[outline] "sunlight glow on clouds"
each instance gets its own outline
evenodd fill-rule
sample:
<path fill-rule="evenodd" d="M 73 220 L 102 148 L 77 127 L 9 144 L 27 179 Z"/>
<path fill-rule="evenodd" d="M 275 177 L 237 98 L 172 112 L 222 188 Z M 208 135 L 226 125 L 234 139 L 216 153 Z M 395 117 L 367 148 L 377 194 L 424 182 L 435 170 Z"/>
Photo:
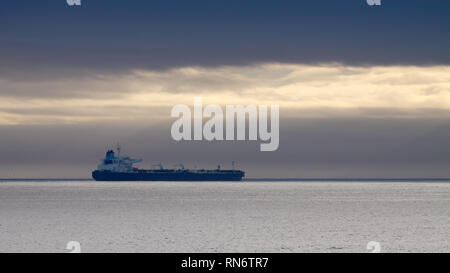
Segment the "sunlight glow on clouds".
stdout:
<path fill-rule="evenodd" d="M 170 107 L 180 103 L 192 105 L 194 96 L 202 96 L 205 104 L 280 104 L 282 119 L 284 114 L 293 117 L 335 117 L 339 116 L 386 117 L 406 116 L 411 117 L 450 117 L 450 66 L 432 66 L 426 67 L 404 66 L 353 67 L 336 64 L 313 65 L 277 64 L 260 64 L 250 66 L 196 67 L 184 67 L 163 71 L 135 70 L 125 74 L 94 75 L 83 78 L 52 78 L 25 80 L 12 79 L 0 77 L 0 124 L 37 124 L 103 122 L 159 121 L 170 117 Z"/>

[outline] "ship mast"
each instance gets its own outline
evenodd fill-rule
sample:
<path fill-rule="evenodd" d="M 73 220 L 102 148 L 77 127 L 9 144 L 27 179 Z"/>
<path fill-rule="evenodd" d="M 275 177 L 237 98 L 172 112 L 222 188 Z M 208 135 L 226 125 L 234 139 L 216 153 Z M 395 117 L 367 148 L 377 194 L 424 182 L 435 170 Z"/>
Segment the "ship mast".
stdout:
<path fill-rule="evenodd" d="M 117 148 L 118 154 L 117 159 L 118 157 L 118 167 L 120 170 L 120 162 L 121 164 L 120 155 L 121 147 L 119 143 L 117 143 Z"/>

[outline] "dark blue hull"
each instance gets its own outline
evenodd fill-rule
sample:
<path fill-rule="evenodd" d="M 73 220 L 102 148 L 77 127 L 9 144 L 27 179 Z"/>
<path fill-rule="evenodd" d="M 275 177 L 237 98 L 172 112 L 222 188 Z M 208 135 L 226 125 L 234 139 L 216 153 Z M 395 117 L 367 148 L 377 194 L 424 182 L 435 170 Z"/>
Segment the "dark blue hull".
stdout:
<path fill-rule="evenodd" d="M 92 172 L 92 177 L 97 181 L 241 181 L 245 174 L 244 172 L 235 170 L 230 170 L 202 172 L 182 171 L 160 171 L 122 172 L 100 171 L 97 170 Z"/>

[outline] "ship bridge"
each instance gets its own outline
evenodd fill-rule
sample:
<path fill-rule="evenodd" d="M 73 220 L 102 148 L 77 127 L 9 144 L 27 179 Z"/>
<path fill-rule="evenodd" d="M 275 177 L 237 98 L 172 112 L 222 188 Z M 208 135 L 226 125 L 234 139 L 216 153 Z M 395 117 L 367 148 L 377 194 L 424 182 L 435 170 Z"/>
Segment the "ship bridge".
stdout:
<path fill-rule="evenodd" d="M 98 170 L 101 171 L 124 172 L 129 172 L 133 171 L 133 165 L 134 163 L 138 163 L 142 161 L 142 159 L 133 159 L 127 156 L 121 157 L 120 154 L 120 147 L 118 147 L 118 154 L 116 157 L 113 150 L 108 150 L 106 153 L 105 158 L 101 160 L 102 163 L 98 165 Z"/>

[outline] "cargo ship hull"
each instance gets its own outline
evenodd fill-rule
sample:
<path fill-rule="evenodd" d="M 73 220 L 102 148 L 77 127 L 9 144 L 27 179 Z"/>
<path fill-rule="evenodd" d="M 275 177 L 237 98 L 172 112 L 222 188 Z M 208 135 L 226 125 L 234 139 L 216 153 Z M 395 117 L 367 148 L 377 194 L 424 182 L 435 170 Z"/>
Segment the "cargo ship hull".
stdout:
<path fill-rule="evenodd" d="M 118 148 L 118 156 L 116 156 L 113 150 L 108 150 L 106 153 L 105 158 L 101 160 L 101 164 L 99 164 L 97 170 L 92 171 L 92 177 L 97 181 L 241 181 L 245 174 L 243 171 L 234 169 L 234 162 L 233 165 L 233 169 L 224 170 L 220 168 L 220 164 L 216 169 L 185 169 L 181 163 L 179 169 L 167 169 L 163 167 L 161 163 L 156 165 L 160 169 L 140 169 L 133 167 L 133 164 L 143 161 L 140 159 L 135 159 L 125 156 L 120 156 L 120 145 Z"/>
<path fill-rule="evenodd" d="M 96 170 L 92 172 L 92 177 L 97 181 L 241 181 L 244 176 L 244 172 L 240 171 L 226 171 L 208 172 L 200 173 L 202 172 L 176 171 L 159 171 L 137 172 L 122 172 L 102 171 Z"/>

